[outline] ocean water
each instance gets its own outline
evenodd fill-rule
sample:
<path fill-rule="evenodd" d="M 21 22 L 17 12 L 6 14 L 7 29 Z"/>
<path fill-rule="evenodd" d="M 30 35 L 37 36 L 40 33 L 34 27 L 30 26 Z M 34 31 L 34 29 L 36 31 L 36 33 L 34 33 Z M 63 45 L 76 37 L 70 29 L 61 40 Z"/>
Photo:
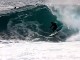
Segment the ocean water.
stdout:
<path fill-rule="evenodd" d="M 41 4 L 38 4 L 34 5 L 28 5 L 18 8 L 14 9 L 4 10 L 0 12 L 0 35 L 1 39 L 9 39 L 7 40 L 12 39 L 28 40 L 28 38 L 31 42 L 31 40 L 35 40 L 37 37 L 40 42 L 41 40 L 44 41 L 65 41 L 67 37 L 71 37 L 70 36 L 78 31 L 78 29 L 71 29 L 73 28 L 72 26 L 74 25 L 71 25 L 71 28 L 69 28 L 70 26 L 68 23 L 69 22 L 65 22 L 68 20 L 64 21 L 61 17 L 62 16 L 64 16 L 59 14 L 63 11 L 59 10 L 59 11 L 55 9 L 61 8 L 62 10 L 63 9 L 62 7 L 64 7 L 64 5 L 59 6 L 61 7 L 57 6 L 57 4 L 54 8 L 54 6 L 49 6 Z M 56 31 L 57 32 L 58 32 L 55 36 L 51 36 L 51 37 L 49 36 L 53 33 L 54 34 L 52 30 L 50 29 L 51 23 L 52 22 L 56 22 L 56 23 L 58 27 Z M 51 7 L 52 9 L 49 8 Z M 69 25 L 69 27 L 67 26 Z"/>
<path fill-rule="evenodd" d="M 6 33 L 8 37 L 8 34 L 10 39 L 10 36 L 15 36 L 13 37 L 17 36 L 15 37 L 19 38 L 23 39 L 21 38 L 26 38 L 28 36 L 33 35 L 33 37 L 38 38 L 36 37 L 45 36 L 49 36 L 52 32 L 51 28 L 50 30 L 51 22 L 56 22 L 59 28 L 58 30 L 59 30 L 63 27 L 60 26 L 62 25 L 61 22 L 58 21 L 56 16 L 52 14 L 52 13 L 49 8 L 45 5 L 29 5 L 16 9 L 14 9 L 7 11 L 8 10 L 4 11 L 1 12 L 0 23 L 1 21 L 0 27 L 0 31 L 2 35 L 2 31 L 5 35 Z"/>
<path fill-rule="evenodd" d="M 80 16 L 80 1 L 78 0 L 65 0 L 67 1 L 61 0 L 0 0 L 0 60 L 80 60 L 80 41 Z M 52 22 L 56 22 L 58 26 L 58 28 L 55 33 L 50 29 L 51 23 Z M 58 34 L 57 32 L 58 30 Z M 51 36 L 52 35 L 54 36 Z"/>

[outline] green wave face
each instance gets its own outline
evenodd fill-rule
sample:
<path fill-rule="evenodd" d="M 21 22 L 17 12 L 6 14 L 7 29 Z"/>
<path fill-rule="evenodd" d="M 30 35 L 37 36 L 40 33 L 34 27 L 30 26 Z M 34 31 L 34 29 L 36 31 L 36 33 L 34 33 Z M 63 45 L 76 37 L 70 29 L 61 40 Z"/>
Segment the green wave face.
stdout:
<path fill-rule="evenodd" d="M 50 30 L 51 22 L 57 22 L 58 27 L 60 27 L 62 24 L 58 21 L 56 16 L 53 15 L 48 7 L 44 5 L 39 5 L 37 6 L 28 6 L 22 7 L 18 9 L 14 9 L 9 11 L 5 11 L 5 12 L 1 14 L 0 19 L 0 32 L 4 31 L 8 31 L 8 33 L 13 34 L 11 32 L 15 33 L 14 34 L 18 33 L 20 35 L 24 36 L 24 37 L 31 33 L 32 31 L 34 33 L 35 32 L 39 34 L 40 35 L 47 36 L 52 33 L 52 32 L 51 28 Z M 16 31 L 16 33 L 13 32 Z"/>

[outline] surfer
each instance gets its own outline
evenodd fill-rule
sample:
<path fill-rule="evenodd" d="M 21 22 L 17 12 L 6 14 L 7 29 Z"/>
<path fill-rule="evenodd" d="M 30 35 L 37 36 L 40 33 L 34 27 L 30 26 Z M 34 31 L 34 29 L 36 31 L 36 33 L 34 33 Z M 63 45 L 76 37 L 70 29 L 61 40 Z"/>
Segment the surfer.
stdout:
<path fill-rule="evenodd" d="M 50 28 L 51 28 L 53 32 L 57 29 L 57 24 L 55 22 L 51 22 L 51 24 Z"/>

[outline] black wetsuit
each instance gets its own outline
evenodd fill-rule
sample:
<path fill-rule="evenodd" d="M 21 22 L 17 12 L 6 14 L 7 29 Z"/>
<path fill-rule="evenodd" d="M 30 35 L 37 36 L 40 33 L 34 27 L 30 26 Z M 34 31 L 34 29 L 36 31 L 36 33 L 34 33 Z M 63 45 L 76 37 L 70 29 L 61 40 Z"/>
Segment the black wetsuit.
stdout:
<path fill-rule="evenodd" d="M 57 29 L 57 24 L 52 22 L 50 23 L 52 24 L 50 28 L 51 28 L 53 32 Z"/>

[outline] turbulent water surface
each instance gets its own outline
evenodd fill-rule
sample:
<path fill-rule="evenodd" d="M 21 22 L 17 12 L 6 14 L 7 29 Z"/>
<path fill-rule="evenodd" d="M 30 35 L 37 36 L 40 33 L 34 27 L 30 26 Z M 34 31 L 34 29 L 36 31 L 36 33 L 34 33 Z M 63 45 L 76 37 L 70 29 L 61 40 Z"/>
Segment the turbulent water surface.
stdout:
<path fill-rule="evenodd" d="M 15 41 L 4 41 L 0 42 L 0 60 L 54 60 L 52 59 L 57 60 L 80 60 L 80 47 L 79 49 L 80 45 L 80 42 L 66 42 L 62 43 L 64 42 L 58 43 L 44 42 L 33 42 L 19 41 L 20 42 L 13 40 Z"/>

